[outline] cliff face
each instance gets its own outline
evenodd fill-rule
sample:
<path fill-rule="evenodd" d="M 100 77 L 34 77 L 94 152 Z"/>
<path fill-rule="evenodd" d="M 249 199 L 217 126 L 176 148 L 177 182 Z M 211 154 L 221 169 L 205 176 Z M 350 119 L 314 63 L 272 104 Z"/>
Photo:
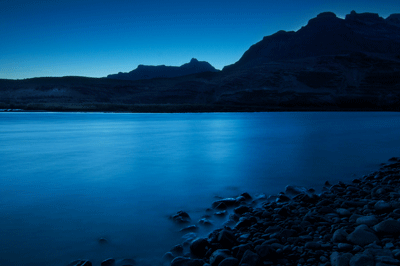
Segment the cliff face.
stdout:
<path fill-rule="evenodd" d="M 398 55 L 400 50 L 400 30 L 397 25 L 399 16 L 395 15 L 390 16 L 386 20 L 382 18 L 377 14 L 369 13 L 358 14 L 353 11 L 344 19 L 338 18 L 334 13 L 330 12 L 321 13 L 317 17 L 310 20 L 307 25 L 296 32 L 287 32 L 281 31 L 270 36 L 264 37 L 262 41 L 258 42 L 247 50 L 239 61 L 234 64 L 224 68 L 224 71 L 241 68 L 250 68 L 261 64 L 279 60 L 296 59 L 318 56 L 346 54 L 356 52 L 385 54 L 386 55 Z"/>
<path fill-rule="evenodd" d="M 215 68 L 207 62 L 203 61 L 199 61 L 193 58 L 190 62 L 183 65 L 179 67 L 173 66 L 167 66 L 163 65 L 157 66 L 152 66 L 140 65 L 134 70 L 128 73 L 121 73 L 108 75 L 107 78 L 125 80 L 136 80 L 158 78 L 170 78 L 188 75 L 197 73 L 206 72 L 218 72 Z"/>

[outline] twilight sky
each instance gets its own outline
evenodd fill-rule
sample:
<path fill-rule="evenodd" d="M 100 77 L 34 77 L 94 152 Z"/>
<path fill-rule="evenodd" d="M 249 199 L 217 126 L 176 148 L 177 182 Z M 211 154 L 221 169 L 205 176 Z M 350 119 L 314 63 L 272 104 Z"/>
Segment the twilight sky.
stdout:
<path fill-rule="evenodd" d="M 400 13 L 400 0 L 338 0 L 334 1 L 318 0 L 247 0 L 243 1 L 231 0 L 171 0 L 167 1 L 151 0 L 140 1 L 130 0 L 0 0 L 0 78 L 17 79 L 48 76 L 78 76 L 103 77 L 110 73 L 127 72 L 136 68 L 138 64 L 153 65 L 181 65 L 188 62 L 193 58 L 211 63 L 214 67 L 221 69 L 226 65 L 236 62 L 249 47 L 263 38 L 280 30 L 296 30 L 307 24 L 308 20 L 325 11 L 332 11 L 342 18 L 351 11 L 376 13 L 385 18 L 393 13 Z"/>

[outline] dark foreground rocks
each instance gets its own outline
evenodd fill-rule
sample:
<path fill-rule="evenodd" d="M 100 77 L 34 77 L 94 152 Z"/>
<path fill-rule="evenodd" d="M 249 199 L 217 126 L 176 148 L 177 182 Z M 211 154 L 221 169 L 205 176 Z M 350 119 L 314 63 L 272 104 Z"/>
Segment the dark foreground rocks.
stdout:
<path fill-rule="evenodd" d="M 252 199 L 247 193 L 235 198 L 218 200 L 212 204 L 214 214 L 229 217 L 224 227 L 213 231 L 205 238 L 197 238 L 191 233 L 192 240 L 180 245 L 180 253 L 168 252 L 168 260 L 164 262 L 174 266 L 199 266 L 203 265 L 220 266 L 299 265 L 352 266 L 385 266 L 400 265 L 400 162 L 398 158 L 391 158 L 391 164 L 385 165 L 379 171 L 354 180 L 349 185 L 341 182 L 332 186 L 327 182 L 323 192 L 317 195 L 312 191 L 288 186 L 287 193 L 282 193 L 272 200 L 262 202 Z M 183 248 L 187 244 L 186 254 Z"/>

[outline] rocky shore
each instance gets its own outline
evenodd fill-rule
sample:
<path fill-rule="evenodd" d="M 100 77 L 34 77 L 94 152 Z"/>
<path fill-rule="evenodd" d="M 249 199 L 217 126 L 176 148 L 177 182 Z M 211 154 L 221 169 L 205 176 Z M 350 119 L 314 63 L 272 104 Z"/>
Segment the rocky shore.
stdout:
<path fill-rule="evenodd" d="M 332 185 L 327 181 L 321 193 L 317 194 L 314 190 L 300 187 L 287 186 L 285 191 L 276 196 L 252 198 L 247 192 L 237 197 L 220 199 L 214 202 L 200 221 L 193 221 L 187 212 L 181 210 L 171 217 L 172 221 L 180 225 L 183 233 L 182 243 L 175 246 L 163 255 L 161 266 L 259 266 L 266 265 L 287 266 L 291 265 L 352 266 L 385 266 L 400 265 L 400 158 L 391 158 L 388 164 L 383 164 L 380 170 L 367 175 L 348 184 L 342 182 Z M 198 226 L 210 226 L 217 217 L 227 219 L 222 228 L 214 230 L 206 237 L 197 237 Z M 140 265 L 133 260 L 119 260 L 109 259 L 102 262 L 101 266 L 117 266 Z M 92 266 L 91 262 L 78 260 L 68 266 Z"/>
<path fill-rule="evenodd" d="M 289 186 L 275 198 L 262 201 L 253 199 L 246 192 L 236 198 L 222 199 L 214 202 L 209 210 L 212 215 L 206 215 L 199 223 L 206 223 L 215 215 L 227 215 L 228 219 L 223 228 L 215 230 L 209 234 L 207 238 L 196 238 L 194 233 L 187 234 L 183 243 L 174 247 L 163 256 L 164 264 L 174 266 L 201 266 L 205 265 L 218 266 L 294 265 L 355 266 L 383 266 L 400 265 L 400 158 L 391 158 L 389 164 L 384 164 L 380 170 L 353 181 L 349 184 L 341 183 L 331 185 L 327 181 L 322 193 L 316 195 L 313 190 Z M 181 211 L 172 217 L 175 222 L 186 224 L 191 222 L 189 214 Z M 197 225 L 183 226 L 183 230 L 194 230 Z"/>

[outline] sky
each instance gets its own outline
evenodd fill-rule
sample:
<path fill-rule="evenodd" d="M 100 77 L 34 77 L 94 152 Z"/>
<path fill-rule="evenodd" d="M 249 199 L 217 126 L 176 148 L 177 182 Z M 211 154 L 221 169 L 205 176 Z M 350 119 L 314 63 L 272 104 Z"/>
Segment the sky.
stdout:
<path fill-rule="evenodd" d="M 120 72 L 128 72 L 136 68 L 139 64 L 179 66 L 188 62 L 193 58 L 208 62 L 218 69 L 236 62 L 251 45 L 280 30 L 297 30 L 306 25 L 308 20 L 325 11 L 330 11 L 343 18 L 354 9 L 357 13 L 368 12 L 376 13 L 385 18 L 393 13 L 400 13 L 400 0 L 338 0 L 334 1 L 320 0 L 247 0 L 243 1 L 231 0 L 169 0 L 165 1 L 147 0 L 143 1 L 129 0 L 112 1 L 96 0 L 0 0 L 0 78 L 13 79 L 20 79 L 36 77 L 78 76 L 101 77 Z"/>

